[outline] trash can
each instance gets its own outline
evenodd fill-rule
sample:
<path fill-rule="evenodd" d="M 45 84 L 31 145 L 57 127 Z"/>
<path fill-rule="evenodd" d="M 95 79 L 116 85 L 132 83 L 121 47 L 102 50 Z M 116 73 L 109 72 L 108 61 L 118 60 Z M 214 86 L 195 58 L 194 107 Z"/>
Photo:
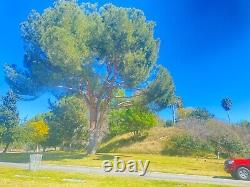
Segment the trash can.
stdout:
<path fill-rule="evenodd" d="M 36 171 L 40 169 L 42 160 L 42 154 L 30 154 L 30 155 L 29 170 L 34 171 Z"/>

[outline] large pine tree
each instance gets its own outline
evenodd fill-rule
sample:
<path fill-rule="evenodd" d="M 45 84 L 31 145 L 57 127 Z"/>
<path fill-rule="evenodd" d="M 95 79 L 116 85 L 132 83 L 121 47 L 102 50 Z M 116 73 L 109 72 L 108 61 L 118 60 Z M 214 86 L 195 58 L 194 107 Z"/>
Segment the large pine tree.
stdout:
<path fill-rule="evenodd" d="M 90 123 L 89 128 L 89 138 L 88 153 L 95 153 L 98 145 L 107 126 L 106 117 L 111 101 L 115 99 L 119 100 L 116 107 L 127 107 L 132 105 L 135 97 L 149 107 L 159 110 L 168 106 L 170 100 L 174 92 L 174 87 L 172 79 L 167 70 L 162 66 L 156 64 L 159 48 L 159 40 L 154 38 L 154 23 L 147 20 L 142 11 L 132 8 L 123 8 L 108 4 L 100 8 L 90 4 L 86 4 L 80 5 L 73 1 L 60 0 L 52 7 L 45 10 L 43 14 L 33 11 L 25 22 L 21 24 L 22 35 L 25 43 L 25 51 L 24 62 L 25 70 L 19 70 L 11 66 L 6 66 L 7 81 L 17 94 L 36 97 L 45 91 L 49 91 L 58 92 L 58 89 L 81 95 L 88 107 Z M 118 89 L 126 90 L 127 95 L 122 98 L 117 98 L 115 94 Z"/>

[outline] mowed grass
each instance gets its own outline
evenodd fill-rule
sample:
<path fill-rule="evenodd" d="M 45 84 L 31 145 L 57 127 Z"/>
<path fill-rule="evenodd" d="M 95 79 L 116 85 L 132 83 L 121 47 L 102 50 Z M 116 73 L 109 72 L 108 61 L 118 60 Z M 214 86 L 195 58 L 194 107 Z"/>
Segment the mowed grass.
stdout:
<path fill-rule="evenodd" d="M 99 175 L 80 174 L 60 172 L 46 171 L 31 172 L 26 170 L 9 168 L 10 167 L 4 167 L 0 166 L 0 187 L 12 187 L 16 186 L 21 187 L 83 187 L 81 186 L 88 187 L 125 187 L 129 186 L 134 187 L 138 187 L 142 186 L 147 187 L 167 187 L 165 186 L 172 187 L 227 187 L 222 185 L 195 184 L 189 183 L 173 182 L 153 180 L 144 180 L 140 178 L 136 177 L 118 177 Z"/>
<path fill-rule="evenodd" d="M 77 152 L 45 152 L 43 158 L 43 163 L 47 164 L 66 165 L 88 166 L 95 167 L 101 167 L 104 160 L 113 160 L 115 155 L 120 157 L 118 158 L 125 161 L 132 160 L 149 160 L 150 162 L 148 171 L 154 171 L 170 173 L 177 173 L 186 174 L 201 175 L 216 176 L 220 177 L 229 176 L 224 170 L 223 166 L 224 160 L 220 159 L 205 158 L 183 157 L 168 156 L 152 154 L 129 154 L 121 153 L 117 154 L 113 153 L 100 153 L 91 156 L 87 156 L 83 153 Z M 29 158 L 29 153 L 5 153 L 7 154 L 0 153 L 0 162 L 28 162 Z"/>

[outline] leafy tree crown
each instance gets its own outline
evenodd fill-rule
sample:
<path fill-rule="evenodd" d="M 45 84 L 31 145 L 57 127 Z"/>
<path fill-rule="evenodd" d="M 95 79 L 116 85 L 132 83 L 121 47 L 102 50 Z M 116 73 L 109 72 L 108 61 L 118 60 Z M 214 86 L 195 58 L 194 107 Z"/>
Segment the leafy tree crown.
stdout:
<path fill-rule="evenodd" d="M 224 110 L 228 111 L 231 110 L 232 106 L 232 102 L 230 98 L 224 98 L 223 100 L 222 98 L 221 105 L 222 106 Z"/>
<path fill-rule="evenodd" d="M 21 70 L 12 65 L 5 65 L 6 76 L 6 80 L 16 93 L 25 96 L 37 97 L 44 91 L 51 91 L 55 94 L 65 94 L 65 92 L 79 92 L 83 94 L 87 104 L 90 105 L 106 106 L 114 96 L 114 90 L 119 89 L 129 90 L 134 95 L 139 95 L 138 90 L 145 95 L 141 100 L 153 106 L 157 109 L 163 109 L 169 101 L 174 92 L 174 88 L 172 79 L 167 70 L 161 66 L 156 66 L 159 48 L 159 40 L 154 38 L 154 22 L 146 20 L 143 11 L 133 8 L 125 8 L 117 7 L 111 4 L 107 4 L 99 8 L 93 4 L 78 4 L 74 1 L 61 0 L 55 3 L 54 6 L 47 9 L 41 14 L 35 11 L 31 12 L 27 20 L 21 24 L 21 31 L 25 46 L 24 64 L 25 70 Z M 69 88 L 64 90 L 58 88 Z"/>

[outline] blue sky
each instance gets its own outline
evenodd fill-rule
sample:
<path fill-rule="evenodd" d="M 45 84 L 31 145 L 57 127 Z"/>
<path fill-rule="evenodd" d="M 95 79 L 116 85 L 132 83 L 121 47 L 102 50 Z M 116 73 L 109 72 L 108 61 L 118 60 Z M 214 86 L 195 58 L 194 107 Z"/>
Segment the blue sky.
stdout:
<path fill-rule="evenodd" d="M 93 0 L 89 2 L 97 2 L 101 5 L 108 2 L 111 2 L 116 5 L 128 7 L 135 7 L 143 10 L 147 18 L 156 22 L 155 36 L 161 39 L 161 47 L 158 62 L 168 68 L 174 78 L 177 94 L 183 97 L 185 106 L 190 107 L 205 107 L 222 120 L 226 120 L 226 114 L 220 106 L 220 100 L 227 96 L 233 99 L 232 117 L 233 121 L 239 121 L 243 119 L 250 119 L 250 0 L 244 0 L 143 0 L 119 0 L 108 1 L 104 0 L 100 1 Z M 4 63 L 14 63 L 21 66 L 23 59 L 23 44 L 20 35 L 19 24 L 26 19 L 31 9 L 35 9 L 41 12 L 45 8 L 53 4 L 53 0 L 47 0 L 39 1 L 31 0 L 2 0 L 0 8 L 0 22 L 1 26 L 0 33 L 0 95 L 2 95 L 7 91 L 8 87 L 4 81 L 4 77 L 2 67 Z M 30 102 L 19 102 L 20 113 L 22 117 L 31 117 L 38 113 L 47 111 L 47 100 L 49 96 L 46 94 L 37 100 Z M 160 112 L 161 118 L 169 118 L 169 111 L 165 110 Z"/>

